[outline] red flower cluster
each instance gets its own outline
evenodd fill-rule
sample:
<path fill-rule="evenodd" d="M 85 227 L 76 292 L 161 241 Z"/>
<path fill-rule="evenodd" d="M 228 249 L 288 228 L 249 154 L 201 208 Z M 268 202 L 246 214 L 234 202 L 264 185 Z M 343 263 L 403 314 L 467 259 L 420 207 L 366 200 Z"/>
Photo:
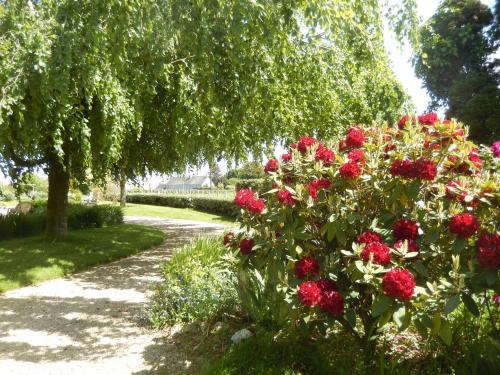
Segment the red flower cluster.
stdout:
<path fill-rule="evenodd" d="M 361 169 L 357 163 L 352 161 L 351 161 L 344 164 L 339 168 L 339 172 L 342 177 L 352 179 L 357 178 L 361 173 Z"/>
<path fill-rule="evenodd" d="M 251 188 L 245 188 L 240 190 L 236 193 L 235 202 L 239 207 L 245 208 L 249 211 L 255 214 L 260 214 L 264 210 L 265 206 L 263 199 L 256 199 L 253 192 Z"/>
<path fill-rule="evenodd" d="M 474 171 L 470 169 L 469 165 L 466 163 L 462 163 L 462 164 L 458 166 L 457 171 L 466 175 L 470 175 L 480 170 L 483 162 L 478 153 L 478 148 L 474 148 L 469 152 L 468 156 L 468 160 L 473 164 L 475 170 Z"/>
<path fill-rule="evenodd" d="M 331 183 L 328 179 L 324 178 L 319 178 L 321 179 L 316 179 L 312 180 L 308 185 L 307 183 L 307 187 L 309 194 L 313 200 L 316 200 L 318 196 L 318 190 L 321 189 L 326 189 L 330 188 L 331 184 Z"/>
<path fill-rule="evenodd" d="M 418 237 L 418 228 L 417 223 L 411 220 L 405 219 L 400 219 L 395 222 L 393 226 L 393 236 L 398 240 L 416 240 Z"/>
<path fill-rule="evenodd" d="M 348 147 L 347 144 L 346 140 L 345 139 L 341 139 L 343 140 L 340 140 L 338 145 L 339 151 L 343 151 L 344 150 Z"/>
<path fill-rule="evenodd" d="M 364 143 L 365 139 L 364 137 L 363 130 L 357 127 L 351 127 L 348 131 L 345 139 L 347 147 L 362 147 Z"/>
<path fill-rule="evenodd" d="M 363 261 L 369 261 L 371 254 L 372 256 L 372 261 L 377 264 L 386 265 L 390 263 L 391 258 L 389 249 L 385 243 L 379 242 L 371 242 L 366 244 L 361 254 Z"/>
<path fill-rule="evenodd" d="M 292 195 L 288 190 L 284 189 L 277 191 L 277 198 L 279 203 L 286 205 L 293 205 L 295 204 L 295 200 Z"/>
<path fill-rule="evenodd" d="M 320 143 L 316 151 L 315 156 L 315 160 L 317 161 L 322 160 L 324 165 L 326 166 L 330 166 L 332 164 L 335 157 L 335 153 L 330 149 L 324 146 Z"/>
<path fill-rule="evenodd" d="M 488 269 L 496 270 L 500 268 L 500 235 L 496 234 L 483 232 L 481 234 L 476 242 L 476 256 L 481 267 Z"/>
<path fill-rule="evenodd" d="M 317 140 L 311 137 L 305 136 L 303 137 L 301 137 L 297 145 L 297 148 L 301 154 L 305 154 L 308 148 L 309 148 L 315 144 L 316 144 Z"/>
<path fill-rule="evenodd" d="M 224 236 L 223 241 L 224 246 L 226 246 L 231 243 L 235 235 L 233 232 L 229 232 Z"/>
<path fill-rule="evenodd" d="M 365 232 L 364 232 L 358 236 L 356 242 L 360 244 L 362 243 L 367 244 L 374 242 L 382 242 L 382 240 L 380 236 L 376 233 L 371 231 L 367 231 Z"/>
<path fill-rule="evenodd" d="M 406 269 L 402 268 L 394 268 L 385 274 L 382 280 L 382 287 L 385 294 L 389 296 L 394 298 L 398 298 L 404 301 L 411 299 L 414 293 L 414 289 L 416 285 L 413 274 Z"/>
<path fill-rule="evenodd" d="M 423 125 L 434 125 L 437 121 L 438 123 L 438 117 L 436 113 L 426 113 L 428 114 L 423 114 L 419 116 L 418 117 L 418 122 Z"/>
<path fill-rule="evenodd" d="M 322 279 L 316 282 L 314 281 L 306 281 L 301 283 L 297 292 L 298 298 L 301 303 L 307 306 L 313 306 L 318 305 L 324 311 L 335 316 L 341 316 L 343 313 L 343 299 L 339 292 L 338 292 L 336 284 L 331 280 L 326 279 Z"/>
<path fill-rule="evenodd" d="M 353 162 L 361 162 L 363 165 L 365 162 L 365 156 L 364 152 L 360 149 L 354 149 L 350 151 L 347 156 L 350 161 Z"/>
<path fill-rule="evenodd" d="M 398 127 L 399 129 L 403 129 L 406 125 L 409 120 L 411 124 L 415 123 L 417 119 L 414 117 L 416 116 L 410 117 L 407 115 L 403 115 L 405 116 L 402 116 L 398 123 Z"/>
<path fill-rule="evenodd" d="M 286 153 L 282 155 L 282 160 L 285 162 L 289 162 L 292 158 L 292 153 Z"/>
<path fill-rule="evenodd" d="M 264 169 L 265 173 L 273 172 L 277 171 L 279 167 L 279 163 L 278 160 L 274 159 L 270 159 L 267 163 Z"/>
<path fill-rule="evenodd" d="M 397 177 L 397 176 L 405 178 L 417 178 L 425 180 L 432 180 L 436 177 L 437 173 L 437 168 L 434 162 L 430 160 L 423 158 L 419 158 L 415 163 L 408 159 L 402 160 L 395 160 L 392 164 L 390 168 L 390 172 L 392 176 Z"/>
<path fill-rule="evenodd" d="M 463 202 L 467 194 L 466 192 L 462 190 L 462 185 L 460 182 L 454 181 L 450 181 L 446 184 L 445 189 L 445 195 L 447 199 L 452 200 Z"/>
<path fill-rule="evenodd" d="M 449 230 L 460 237 L 467 238 L 471 237 L 479 229 L 480 225 L 477 219 L 472 215 L 468 213 L 461 213 L 463 214 L 456 215 L 452 218 L 449 224 Z"/>
<path fill-rule="evenodd" d="M 254 245 L 254 240 L 252 239 L 242 239 L 240 242 L 240 251 L 242 255 L 247 255 L 251 253 Z"/>
<path fill-rule="evenodd" d="M 303 281 L 300 285 L 297 291 L 298 298 L 301 303 L 307 306 L 312 306 L 317 305 L 320 301 L 322 296 L 322 292 L 315 281 Z"/>
<path fill-rule="evenodd" d="M 415 240 L 409 239 L 406 240 L 399 240 L 392 246 L 396 249 L 400 249 L 404 242 L 405 241 L 407 242 L 407 246 L 408 252 L 419 252 L 419 247 Z"/>
<path fill-rule="evenodd" d="M 315 258 L 310 256 L 305 256 L 300 259 L 295 265 L 294 271 L 297 277 L 301 278 L 305 278 L 307 276 L 320 273 L 319 272 L 319 265 Z"/>

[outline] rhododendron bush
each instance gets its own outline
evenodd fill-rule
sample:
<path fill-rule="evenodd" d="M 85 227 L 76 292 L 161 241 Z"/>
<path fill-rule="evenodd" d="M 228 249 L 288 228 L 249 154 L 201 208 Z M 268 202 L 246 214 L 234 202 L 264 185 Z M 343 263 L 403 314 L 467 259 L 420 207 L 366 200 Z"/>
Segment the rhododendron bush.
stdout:
<path fill-rule="evenodd" d="M 328 329 L 337 324 L 361 340 L 373 339 L 387 323 L 394 322 L 402 331 L 412 323 L 420 332 L 437 334 L 447 343 L 451 342 L 450 314 L 463 303 L 472 314 L 478 315 L 482 304 L 490 302 L 493 292 L 499 290 L 498 272 L 500 264 L 499 205 L 499 176 L 491 162 L 486 165 L 484 159 L 494 160 L 493 149 L 482 148 L 491 154 L 482 157 L 477 146 L 467 140 L 467 130 L 453 120 L 439 121 L 435 114 L 427 114 L 419 117 L 404 116 L 396 127 L 352 126 L 341 139 L 322 141 L 304 136 L 278 160 L 270 160 L 265 168 L 269 190 L 257 193 L 248 188 L 237 192 L 235 203 L 241 207 L 241 230 L 226 237 L 225 242 L 238 258 L 240 290 L 244 305 L 259 319 L 269 319 L 281 325 L 307 325 L 311 330 Z"/>

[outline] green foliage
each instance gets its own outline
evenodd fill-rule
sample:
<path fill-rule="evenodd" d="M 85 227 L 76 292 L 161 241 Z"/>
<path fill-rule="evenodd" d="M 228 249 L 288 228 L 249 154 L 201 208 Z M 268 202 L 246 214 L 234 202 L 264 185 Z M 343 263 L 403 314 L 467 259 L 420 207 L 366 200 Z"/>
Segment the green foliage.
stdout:
<path fill-rule="evenodd" d="M 103 205 L 87 206 L 76 204 L 70 204 L 68 211 L 68 225 L 70 229 L 98 228 L 115 225 L 123 223 L 123 210 L 119 207 L 108 205 Z M 4 216 L 0 216 L 0 238 L 6 239 L 36 235 L 42 233 L 46 227 L 46 205 L 44 201 L 43 203 L 35 203 L 33 207 L 33 211 L 25 214 L 21 213 L 15 213 Z"/>
<path fill-rule="evenodd" d="M 499 60 L 491 60 L 490 56 L 494 54 L 500 40 L 500 34 L 494 34 L 499 27 L 489 8 L 478 0 L 443 0 L 439 6 L 437 11 L 421 29 L 419 41 L 420 47 L 414 62 L 417 76 L 422 79 L 433 100 L 430 107 L 446 106 L 448 118 L 455 117 L 471 126 L 471 139 L 482 142 L 497 140 L 500 118 L 500 79 L 497 70 Z"/>
<path fill-rule="evenodd" d="M 262 166 L 259 162 L 245 162 L 241 167 L 234 169 L 228 170 L 226 175 L 228 178 L 249 179 L 262 179 L 265 175 Z"/>
<path fill-rule="evenodd" d="M 264 192 L 265 187 L 263 178 L 259 179 L 245 179 L 237 180 L 236 184 L 235 185 L 235 189 L 238 190 L 245 188 L 250 188 L 257 192 Z"/>
<path fill-rule="evenodd" d="M 180 322 L 203 321 L 216 319 L 226 312 L 234 310 L 237 298 L 234 286 L 235 278 L 233 274 L 225 268 L 221 259 L 227 251 L 222 245 L 218 238 L 198 238 L 175 253 L 169 261 L 163 265 L 163 280 L 161 284 L 155 285 L 155 291 L 150 304 L 147 309 L 147 315 L 152 324 L 157 327 Z"/>
<path fill-rule="evenodd" d="M 462 304 L 473 314 L 477 316 L 491 294 L 499 292 L 498 257 L 495 248 L 499 238 L 499 176 L 497 172 L 484 167 L 475 145 L 466 139 L 467 130 L 454 121 L 448 122 L 433 121 L 432 125 L 410 120 L 401 124 L 401 129 L 384 126 L 351 128 L 348 134 L 355 133 L 362 138 L 355 152 L 364 154 L 358 162 L 350 161 L 355 155 L 352 146 L 339 148 L 344 139 L 337 139 L 324 143 L 315 140 L 308 146 L 290 149 L 292 160 L 280 162 L 278 170 L 268 175 L 267 181 L 276 187 L 258 196 L 266 203 L 261 212 L 253 194 L 237 196 L 249 198 L 243 204 L 240 230 L 230 244 L 236 249 L 244 238 L 254 240 L 251 252 L 240 249 L 238 267 L 239 288 L 243 305 L 256 321 L 270 320 L 278 327 L 289 329 L 305 323 L 313 333 L 316 329 L 325 334 L 335 327 L 341 327 L 370 348 L 389 322 L 404 332 L 413 322 L 424 335 L 433 334 L 449 345 L 453 341 L 449 315 Z M 335 280 L 338 289 L 333 296 L 342 308 L 328 310 L 322 305 L 326 294 L 318 292 L 309 304 L 298 298 L 298 292 L 305 285 L 317 286 L 320 278 Z M 377 233 L 388 257 L 385 262 L 373 258 L 374 253 L 365 253 L 366 245 L 356 238 L 367 230 Z M 480 224 L 466 237 L 455 234 L 450 225 L 462 212 L 472 214 Z M 413 237 L 418 248 L 412 250 L 409 242 L 397 242 L 400 238 L 393 226 L 402 219 L 411 220 L 415 226 Z M 394 294 L 394 289 L 383 286 L 385 279 L 402 269 L 407 277 L 398 281 L 408 295 Z M 482 232 L 491 233 L 493 244 L 487 250 L 491 263 L 481 257 L 479 237 Z M 305 256 L 314 258 L 317 268 L 307 274 L 300 274 L 299 263 L 306 260 Z M 327 163 L 317 159 L 316 151 L 326 149 L 335 152 L 335 157 Z M 394 169 L 404 159 L 411 177 L 401 177 Z M 342 173 L 350 166 L 358 168 L 359 173 L 350 177 Z M 450 181 L 458 182 L 462 188 L 449 187 Z M 288 201 L 279 198 L 288 193 Z M 424 174 L 418 165 L 425 165 Z"/>
<path fill-rule="evenodd" d="M 48 240 L 39 236 L 0 241 L 0 293 L 12 289 L 67 275 L 75 272 L 82 271 L 90 267 L 134 254 L 160 244 L 164 239 L 164 235 L 160 230 L 147 226 L 125 224 L 101 228 L 94 228 L 75 231 L 71 231 L 63 238 L 56 241 Z"/>
<path fill-rule="evenodd" d="M 182 208 L 190 208 L 211 213 L 233 218 L 236 218 L 239 213 L 239 210 L 234 203 L 232 199 L 216 198 L 212 197 L 192 196 L 164 195 L 144 194 L 129 194 L 127 197 L 127 202 L 132 203 L 144 204 Z"/>

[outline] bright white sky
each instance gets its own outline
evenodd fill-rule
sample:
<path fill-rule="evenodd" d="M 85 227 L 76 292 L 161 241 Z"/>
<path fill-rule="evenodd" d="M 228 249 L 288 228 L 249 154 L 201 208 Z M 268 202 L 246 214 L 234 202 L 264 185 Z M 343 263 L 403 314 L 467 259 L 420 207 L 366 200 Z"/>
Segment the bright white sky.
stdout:
<path fill-rule="evenodd" d="M 410 61 L 412 54 L 411 50 L 408 45 L 404 48 L 400 48 L 396 40 L 391 37 L 386 37 L 386 45 L 391 61 L 392 68 L 399 79 L 413 100 L 418 113 L 425 111 L 430 98 L 424 88 L 423 90 L 421 81 L 415 76 L 413 68 Z M 418 10 L 420 17 L 424 21 L 434 14 L 440 0 L 417 0 Z M 146 180 L 144 184 L 145 188 L 154 187 L 165 178 L 153 177 Z M 197 174 L 208 174 L 208 167 L 204 167 L 199 170 L 191 172 Z M 480 0 L 490 7 L 493 7 L 495 0 Z M 223 173 L 226 169 L 226 163 L 224 162 L 219 165 Z M 0 171 L 0 182 L 7 181 Z"/>

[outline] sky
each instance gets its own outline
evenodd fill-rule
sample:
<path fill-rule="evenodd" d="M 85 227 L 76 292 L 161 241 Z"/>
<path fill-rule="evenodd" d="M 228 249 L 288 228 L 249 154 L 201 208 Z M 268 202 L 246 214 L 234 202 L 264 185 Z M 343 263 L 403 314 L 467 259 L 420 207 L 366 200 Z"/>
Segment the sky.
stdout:
<path fill-rule="evenodd" d="M 411 62 L 412 52 L 409 46 L 400 47 L 397 41 L 390 35 L 386 35 L 386 39 L 385 43 L 391 62 L 391 66 L 395 74 L 412 98 L 418 113 L 424 112 L 429 101 L 429 97 L 426 91 L 422 86 L 422 82 L 415 75 Z M 421 18 L 424 22 L 435 13 L 440 0 L 417 0 L 418 11 Z M 143 186 L 146 188 L 152 188 L 166 179 L 160 176 L 154 176 L 144 181 Z M 190 174 L 197 174 L 204 175 L 208 173 L 208 167 L 206 166 L 198 170 L 189 171 Z M 492 7 L 495 0 L 480 0 L 485 4 Z M 219 163 L 222 172 L 226 172 L 226 162 Z M 0 182 L 7 181 L 0 171 Z"/>

